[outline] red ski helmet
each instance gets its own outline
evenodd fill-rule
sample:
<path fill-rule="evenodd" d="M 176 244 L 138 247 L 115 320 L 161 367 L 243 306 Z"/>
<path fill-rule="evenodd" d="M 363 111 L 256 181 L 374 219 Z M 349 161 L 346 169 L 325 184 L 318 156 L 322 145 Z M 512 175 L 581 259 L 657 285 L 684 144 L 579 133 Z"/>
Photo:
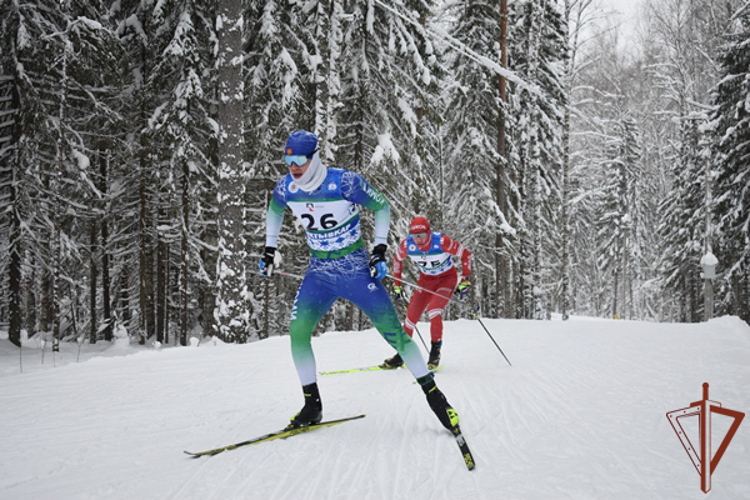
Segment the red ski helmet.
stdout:
<path fill-rule="evenodd" d="M 430 223 L 425 217 L 421 216 L 417 216 L 412 219 L 409 230 L 410 234 L 419 233 L 428 233 L 428 237 L 431 232 L 430 227 Z"/>

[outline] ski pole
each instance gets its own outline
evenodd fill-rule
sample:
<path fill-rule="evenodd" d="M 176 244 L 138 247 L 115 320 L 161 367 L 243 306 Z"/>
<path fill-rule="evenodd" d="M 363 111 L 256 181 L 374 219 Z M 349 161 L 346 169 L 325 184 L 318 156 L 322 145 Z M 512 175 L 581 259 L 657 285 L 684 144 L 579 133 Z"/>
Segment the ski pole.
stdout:
<path fill-rule="evenodd" d="M 424 340 L 415 323 L 414 329 L 418 335 L 424 347 L 428 354 L 429 354 L 430 350 L 428 349 Z"/>
<path fill-rule="evenodd" d="M 272 274 L 277 274 L 294 278 L 301 280 L 305 278 L 303 276 L 278 270 L 274 270 Z M 252 271 L 247 271 L 251 273 L 258 276 L 269 277 L 269 276 L 261 274 L 260 272 Z"/>
<path fill-rule="evenodd" d="M 400 278 L 396 278 L 396 277 L 386 273 L 386 277 L 400 281 L 405 284 L 421 290 L 431 294 L 445 299 L 449 301 L 465 307 L 470 305 L 456 300 L 433 291 L 420 286 L 414 283 L 411 283 Z"/>
<path fill-rule="evenodd" d="M 408 282 L 390 275 L 386 275 L 386 276 L 395 280 L 398 280 L 406 284 L 421 290 L 446 299 L 450 301 L 458 304 L 462 306 L 466 306 L 471 307 L 470 305 L 444 296 L 413 283 Z M 481 320 L 478 313 L 478 306 L 474 306 L 472 310 L 476 319 L 479 321 L 483 328 L 497 348 L 506 360 L 511 367 L 512 365 L 504 353 Z"/>
<path fill-rule="evenodd" d="M 299 275 L 282 271 L 276 270 L 274 270 L 274 274 L 278 274 L 302 280 L 304 279 L 304 276 Z"/>
<path fill-rule="evenodd" d="M 506 360 L 511 367 L 512 365 L 500 347 L 490 333 L 480 318 L 478 313 L 479 307 L 475 306 L 474 310 L 475 319 L 477 319 L 484 329 L 487 334 L 490 338 L 494 344 Z"/>

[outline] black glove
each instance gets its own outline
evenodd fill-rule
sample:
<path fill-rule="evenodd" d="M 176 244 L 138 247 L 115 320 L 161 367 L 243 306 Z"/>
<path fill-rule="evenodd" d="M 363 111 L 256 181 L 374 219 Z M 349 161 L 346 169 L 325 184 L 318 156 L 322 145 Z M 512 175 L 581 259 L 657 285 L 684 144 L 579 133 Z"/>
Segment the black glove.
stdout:
<path fill-rule="evenodd" d="M 394 285 L 395 301 L 398 303 L 404 303 L 406 302 L 406 298 L 403 289 L 404 288 L 400 285 L 396 285 L 395 287 Z"/>
<path fill-rule="evenodd" d="M 387 244 L 378 244 L 373 250 L 369 264 L 371 277 L 381 280 L 387 273 L 387 264 L 385 256 L 387 249 Z"/>
<path fill-rule="evenodd" d="M 274 267 L 274 259 L 276 248 L 274 247 L 265 247 L 263 255 L 259 263 L 260 275 L 269 277 L 273 275 Z"/>

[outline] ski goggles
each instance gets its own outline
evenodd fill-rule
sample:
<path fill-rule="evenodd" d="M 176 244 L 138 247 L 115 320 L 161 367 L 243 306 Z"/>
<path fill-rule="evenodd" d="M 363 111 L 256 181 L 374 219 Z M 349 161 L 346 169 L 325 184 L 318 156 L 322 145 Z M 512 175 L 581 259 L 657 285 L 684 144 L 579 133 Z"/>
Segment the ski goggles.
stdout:
<path fill-rule="evenodd" d="M 301 166 L 308 162 L 309 160 L 308 156 L 304 155 L 285 155 L 284 157 L 286 165 L 290 167 L 292 164 L 296 164 L 297 166 Z"/>
<path fill-rule="evenodd" d="M 424 232 L 420 232 L 418 233 L 411 233 L 411 236 L 416 239 L 423 239 L 427 237 L 428 235 L 428 233 Z"/>

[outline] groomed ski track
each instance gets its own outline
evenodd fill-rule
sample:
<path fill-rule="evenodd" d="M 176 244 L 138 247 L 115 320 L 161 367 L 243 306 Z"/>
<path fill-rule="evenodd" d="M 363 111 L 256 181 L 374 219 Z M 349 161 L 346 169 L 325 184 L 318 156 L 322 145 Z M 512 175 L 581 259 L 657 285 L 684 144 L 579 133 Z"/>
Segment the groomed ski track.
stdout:
<path fill-rule="evenodd" d="M 407 369 L 319 377 L 325 420 L 366 413 L 366 418 L 282 440 L 264 443 L 193 461 L 181 451 L 208 449 L 279 430 L 301 406 L 302 398 L 285 336 L 241 346 L 211 345 L 183 348 L 111 348 L 99 355 L 85 350 L 88 360 L 76 364 L 77 344 L 64 344 L 53 365 L 50 351 L 42 367 L 39 350 L 25 349 L 24 373 L 19 373 L 18 351 L 0 340 L 0 442 L 0 499 L 295 499 L 490 499 L 750 499 L 750 418 L 744 421 L 714 474 L 711 494 L 701 493 L 699 477 L 664 415 L 700 399 L 703 382 L 709 382 L 712 399 L 731 409 L 750 413 L 750 327 L 735 318 L 720 318 L 704 324 L 668 324 L 577 318 L 566 321 L 483 320 L 513 364 L 510 368 L 476 320 L 446 321 L 442 365 L 435 379 L 461 417 L 461 427 L 476 459 L 476 470 L 468 472 L 451 435 L 441 427 Z M 392 353 L 375 331 L 329 333 L 313 340 L 319 371 L 374 365 Z M 714 441 L 729 428 L 716 419 Z M 425 322 L 419 330 L 430 332 Z"/>

